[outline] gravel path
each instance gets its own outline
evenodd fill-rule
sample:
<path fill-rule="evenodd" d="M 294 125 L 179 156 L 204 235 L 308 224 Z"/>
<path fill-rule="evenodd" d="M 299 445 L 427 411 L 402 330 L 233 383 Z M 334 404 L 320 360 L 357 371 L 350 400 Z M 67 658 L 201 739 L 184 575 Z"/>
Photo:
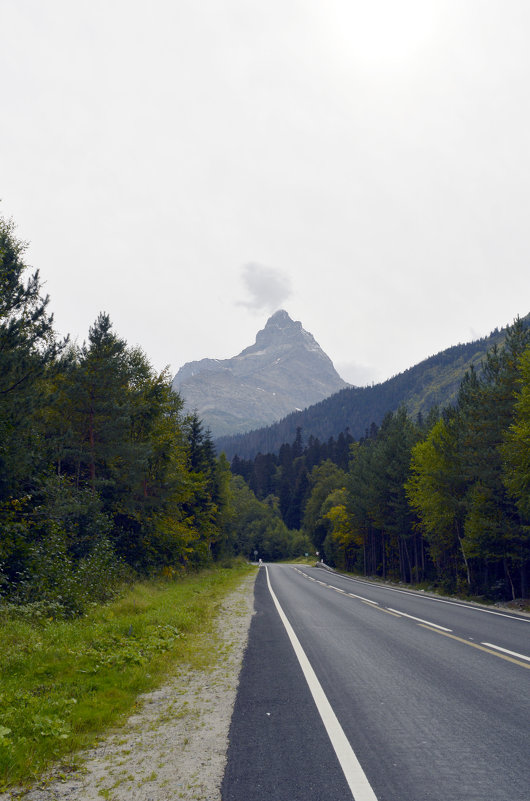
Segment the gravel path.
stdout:
<path fill-rule="evenodd" d="M 225 599 L 219 613 L 215 664 L 206 670 L 184 668 L 157 690 L 140 697 L 137 709 L 124 726 L 110 735 L 97 747 L 81 755 L 82 767 L 66 776 L 51 775 L 39 785 L 26 792 L 0 793 L 0 801 L 19 799 L 26 801 L 133 801 L 221 801 L 220 788 L 225 768 L 228 734 L 242 660 L 253 610 L 253 589 L 256 575 L 252 574 L 245 579 L 238 589 Z"/>

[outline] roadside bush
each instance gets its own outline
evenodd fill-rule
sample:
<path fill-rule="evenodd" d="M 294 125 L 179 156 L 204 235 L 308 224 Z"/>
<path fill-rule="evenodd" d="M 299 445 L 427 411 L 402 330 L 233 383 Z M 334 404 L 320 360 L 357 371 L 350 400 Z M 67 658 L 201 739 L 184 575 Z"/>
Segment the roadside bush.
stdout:
<path fill-rule="evenodd" d="M 123 584 L 133 578 L 132 570 L 128 567 L 117 557 L 111 544 L 105 537 L 100 537 L 97 541 L 88 555 L 80 561 L 75 572 L 76 581 L 83 592 L 87 601 L 94 602 L 105 602 L 114 598 Z"/>
<path fill-rule="evenodd" d="M 68 552 L 66 533 L 54 524 L 50 524 L 48 534 L 42 539 L 29 545 L 26 566 L 18 573 L 16 583 L 4 578 L 0 583 L 0 590 L 11 612 L 28 619 L 43 617 L 50 617 L 55 619 L 75 617 L 84 613 L 90 604 L 107 601 L 115 597 L 126 576 L 125 568 L 115 555 L 111 545 L 105 537 L 99 538 L 85 557 L 76 563 Z"/>

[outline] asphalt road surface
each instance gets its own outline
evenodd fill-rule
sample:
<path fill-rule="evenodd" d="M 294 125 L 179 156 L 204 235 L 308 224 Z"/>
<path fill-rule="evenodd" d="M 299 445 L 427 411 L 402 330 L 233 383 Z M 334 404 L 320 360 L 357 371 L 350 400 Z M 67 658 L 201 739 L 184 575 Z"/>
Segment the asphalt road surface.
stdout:
<path fill-rule="evenodd" d="M 513 613 L 454 602 L 356 580 L 316 568 L 271 565 L 261 569 L 256 583 L 255 608 L 231 726 L 227 765 L 222 788 L 222 801 L 398 801 L 530 801 L 530 618 Z"/>

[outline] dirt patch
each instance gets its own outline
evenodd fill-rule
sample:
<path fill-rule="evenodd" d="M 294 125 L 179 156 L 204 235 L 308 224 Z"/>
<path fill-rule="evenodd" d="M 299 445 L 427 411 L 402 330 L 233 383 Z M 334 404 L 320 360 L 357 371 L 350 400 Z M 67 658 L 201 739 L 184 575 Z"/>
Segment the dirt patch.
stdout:
<path fill-rule="evenodd" d="M 222 604 L 218 620 L 218 641 L 212 658 L 213 664 L 206 670 L 182 668 L 163 687 L 139 697 L 137 709 L 124 726 L 110 735 L 97 747 L 78 756 L 78 761 L 83 767 L 63 775 L 57 770 L 36 786 L 27 791 L 15 790 L 0 794 L 0 801 L 19 799 L 26 801 L 122 801 L 221 801 L 220 788 L 225 766 L 229 729 L 250 622 L 253 612 L 253 588 L 256 576 L 252 573 Z"/>

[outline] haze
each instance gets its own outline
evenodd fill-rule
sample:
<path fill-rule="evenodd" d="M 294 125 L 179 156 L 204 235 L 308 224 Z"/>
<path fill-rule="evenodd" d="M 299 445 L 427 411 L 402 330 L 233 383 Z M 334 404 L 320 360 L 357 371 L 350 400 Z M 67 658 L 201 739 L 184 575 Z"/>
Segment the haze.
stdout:
<path fill-rule="evenodd" d="M 530 216 L 529 96 L 530 74 L 530 5 L 524 0 L 411 1 L 271 0 L 266 3 L 231 0 L 125 1 L 1 0 L 2 123 L 0 130 L 0 214 L 16 219 L 19 237 L 30 241 L 28 262 L 42 271 L 58 330 L 82 341 L 99 311 L 108 311 L 119 335 L 143 348 L 158 369 L 205 357 L 228 358 L 251 343 L 271 312 L 282 306 L 312 333 L 346 380 L 360 384 L 388 377 L 449 346 L 481 336 L 529 312 L 528 223 Z"/>

